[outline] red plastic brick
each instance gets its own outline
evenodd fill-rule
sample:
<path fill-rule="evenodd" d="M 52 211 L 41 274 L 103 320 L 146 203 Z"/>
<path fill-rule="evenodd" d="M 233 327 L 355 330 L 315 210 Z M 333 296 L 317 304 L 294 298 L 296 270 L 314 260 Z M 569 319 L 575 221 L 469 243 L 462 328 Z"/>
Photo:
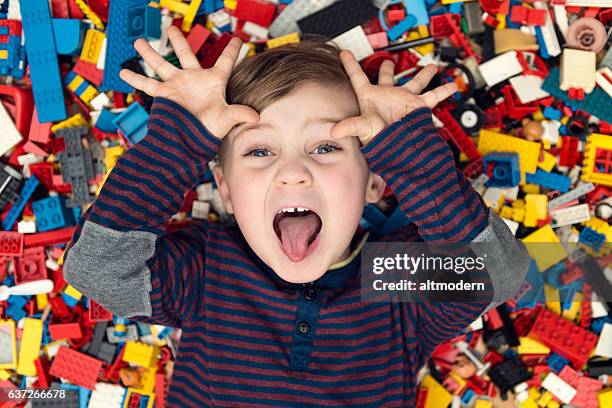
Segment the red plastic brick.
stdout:
<path fill-rule="evenodd" d="M 23 255 L 23 234 L 16 232 L 10 232 L 0 232 L 0 255 L 9 256 L 19 257 Z"/>
<path fill-rule="evenodd" d="M 40 246 L 39 247 L 27 248 L 23 250 L 23 256 L 16 258 L 15 279 L 15 283 L 23 283 L 47 278 L 46 259 L 44 247 Z"/>
<path fill-rule="evenodd" d="M 79 322 L 74 322 L 72 323 L 57 323 L 49 325 L 49 332 L 53 340 L 61 339 L 65 338 L 76 339 L 83 337 L 83 333 Z"/>
<path fill-rule="evenodd" d="M 75 384 L 91 390 L 95 390 L 95 385 L 98 379 L 98 376 L 103 365 L 103 361 L 96 359 L 87 355 L 61 345 L 51 365 L 50 374 L 54 376 L 63 378 Z"/>
<path fill-rule="evenodd" d="M 537 318 L 528 336 L 537 339 L 557 353 L 568 359 L 577 369 L 581 369 L 588 359 L 598 340 L 597 335 L 589 331 L 584 329 L 570 321 L 563 318 L 542 307 Z"/>
<path fill-rule="evenodd" d="M 239 0 L 234 11 L 233 15 L 240 20 L 244 20 L 249 21 L 264 27 L 268 27 L 271 23 L 275 12 L 275 4 L 270 3 L 259 0 Z"/>
<path fill-rule="evenodd" d="M 110 312 L 94 301 L 90 300 L 89 317 L 90 321 L 95 322 L 112 320 L 112 313 Z"/>

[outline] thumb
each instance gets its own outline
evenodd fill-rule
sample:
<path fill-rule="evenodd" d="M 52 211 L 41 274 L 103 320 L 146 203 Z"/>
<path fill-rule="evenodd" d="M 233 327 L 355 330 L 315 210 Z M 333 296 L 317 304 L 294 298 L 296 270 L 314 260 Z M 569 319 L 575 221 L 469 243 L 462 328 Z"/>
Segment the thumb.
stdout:
<path fill-rule="evenodd" d="M 221 125 L 224 129 L 228 129 L 228 131 L 236 125 L 242 123 L 255 123 L 259 121 L 259 114 L 253 109 L 245 105 L 241 105 L 236 104 L 236 105 L 227 105 L 221 115 Z"/>
<path fill-rule="evenodd" d="M 331 135 L 333 139 L 338 139 L 349 136 L 357 136 L 364 146 L 371 137 L 372 137 L 369 122 L 364 116 L 354 116 L 341 121 L 334 126 L 331 131 Z"/>

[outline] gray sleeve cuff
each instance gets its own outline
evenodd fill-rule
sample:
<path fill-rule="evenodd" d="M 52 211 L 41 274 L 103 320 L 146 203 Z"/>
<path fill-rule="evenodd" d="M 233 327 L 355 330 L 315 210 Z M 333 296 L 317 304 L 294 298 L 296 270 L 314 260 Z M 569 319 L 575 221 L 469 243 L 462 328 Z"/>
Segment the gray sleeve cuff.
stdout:
<path fill-rule="evenodd" d="M 157 236 L 151 232 L 137 231 L 120 232 L 89 221 L 85 221 L 79 237 L 68 253 L 63 266 L 64 279 L 82 293 L 116 315 L 126 318 L 137 316 L 152 316 L 152 310 L 150 297 L 151 285 L 151 273 L 146 262 L 154 255 Z"/>
<path fill-rule="evenodd" d="M 494 292 L 493 302 L 485 309 L 484 313 L 502 304 L 514 295 L 520 288 L 525 279 L 530 263 L 530 258 L 525 245 L 522 241 L 516 239 L 504 221 L 492 211 L 489 211 L 489 225 L 470 243 L 470 247 L 475 254 L 485 258 L 485 265 L 491 280 Z"/>

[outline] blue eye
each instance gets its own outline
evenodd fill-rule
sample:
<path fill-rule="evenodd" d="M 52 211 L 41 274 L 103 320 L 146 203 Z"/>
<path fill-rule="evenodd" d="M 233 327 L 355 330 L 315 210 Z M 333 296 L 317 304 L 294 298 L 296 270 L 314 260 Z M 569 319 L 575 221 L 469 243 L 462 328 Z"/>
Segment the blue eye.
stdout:
<path fill-rule="evenodd" d="M 325 143 L 320 145 L 315 148 L 315 151 L 320 148 L 325 148 L 322 154 L 326 154 L 337 150 L 342 150 L 342 149 L 335 145 L 329 143 Z M 325 150 L 328 149 L 330 148 L 333 150 Z"/>
<path fill-rule="evenodd" d="M 244 156 L 262 157 L 266 157 L 269 155 L 258 155 L 257 153 L 265 152 L 269 152 L 270 151 L 264 148 L 256 148 L 243 155 Z M 256 154 L 253 154 L 254 153 Z"/>

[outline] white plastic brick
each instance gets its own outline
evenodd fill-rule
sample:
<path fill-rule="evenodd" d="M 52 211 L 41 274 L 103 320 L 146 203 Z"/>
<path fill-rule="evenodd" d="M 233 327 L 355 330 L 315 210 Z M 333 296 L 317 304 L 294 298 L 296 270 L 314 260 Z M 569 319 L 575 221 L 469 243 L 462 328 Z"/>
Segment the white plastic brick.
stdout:
<path fill-rule="evenodd" d="M 551 217 L 553 221 L 552 228 L 559 227 L 571 225 L 590 220 L 589 205 L 587 204 L 581 204 L 574 206 L 568 207 L 556 210 L 550 212 Z"/>
<path fill-rule="evenodd" d="M 523 104 L 526 104 L 550 96 L 550 94 L 543 90 L 541 87 L 544 81 L 541 77 L 533 75 L 521 75 L 510 78 L 509 82 Z"/>
<path fill-rule="evenodd" d="M 523 69 L 517 57 L 516 51 L 508 51 L 479 65 L 480 72 L 488 86 L 492 86 L 523 72 Z"/>
<path fill-rule="evenodd" d="M 541 386 L 549 391 L 557 398 L 567 405 L 574 397 L 576 395 L 577 391 L 558 376 L 554 373 L 550 372 L 542 382 Z"/>
<path fill-rule="evenodd" d="M 88 408 L 121 408 L 123 405 L 123 399 L 126 392 L 126 389 L 120 386 L 107 383 L 96 383 L 95 388 L 91 395 L 88 405 Z"/>
<path fill-rule="evenodd" d="M 563 5 L 553 5 L 553 12 L 555 16 L 555 20 L 560 31 L 565 39 L 569 24 L 567 16 L 567 11 Z"/>
<path fill-rule="evenodd" d="M 542 9 L 547 11 L 546 16 L 545 24 L 540 27 L 541 31 L 548 54 L 553 57 L 559 55 L 561 52 L 561 48 L 557 37 L 554 28 L 552 19 L 548 11 L 548 7 L 545 1 L 537 1 L 533 3 L 536 9 Z"/>
<path fill-rule="evenodd" d="M 0 135 L 2 135 L 0 142 L 0 156 L 4 155 L 7 152 L 13 147 L 19 143 L 23 138 L 16 127 L 12 119 L 6 110 L 3 104 L 0 102 Z"/>
<path fill-rule="evenodd" d="M 612 7 L 612 2 L 609 0 L 567 0 L 566 2 L 566 6 L 572 6 L 589 7 L 608 8 Z"/>
<path fill-rule="evenodd" d="M 608 323 L 605 323 L 599 336 L 599 339 L 594 352 L 595 355 L 608 358 L 612 358 L 612 324 Z"/>
<path fill-rule="evenodd" d="M 548 207 L 549 211 L 555 208 L 563 205 L 585 195 L 594 190 L 594 184 L 590 183 L 582 183 L 578 185 L 573 189 L 566 193 L 549 201 Z"/>
<path fill-rule="evenodd" d="M 247 21 L 244 25 L 242 31 L 243 29 L 243 32 L 251 36 L 253 36 L 259 39 L 267 39 L 268 37 L 268 30 L 267 28 L 249 21 Z"/>
<path fill-rule="evenodd" d="M 191 212 L 192 218 L 203 219 L 207 219 L 208 215 L 210 211 L 210 203 L 203 201 L 194 200 L 192 206 L 192 210 Z"/>
<path fill-rule="evenodd" d="M 213 188 L 212 183 L 207 183 L 201 184 L 196 187 L 197 200 L 202 201 L 208 201 L 212 199 L 214 197 L 213 192 Z"/>
<path fill-rule="evenodd" d="M 19 221 L 17 227 L 18 225 L 18 232 L 23 234 L 28 233 L 35 233 L 36 231 L 36 225 L 35 221 Z"/>
<path fill-rule="evenodd" d="M 375 53 L 361 25 L 359 25 L 334 38 L 330 42 L 334 43 L 342 49 L 350 50 L 358 61 L 360 61 Z"/>

